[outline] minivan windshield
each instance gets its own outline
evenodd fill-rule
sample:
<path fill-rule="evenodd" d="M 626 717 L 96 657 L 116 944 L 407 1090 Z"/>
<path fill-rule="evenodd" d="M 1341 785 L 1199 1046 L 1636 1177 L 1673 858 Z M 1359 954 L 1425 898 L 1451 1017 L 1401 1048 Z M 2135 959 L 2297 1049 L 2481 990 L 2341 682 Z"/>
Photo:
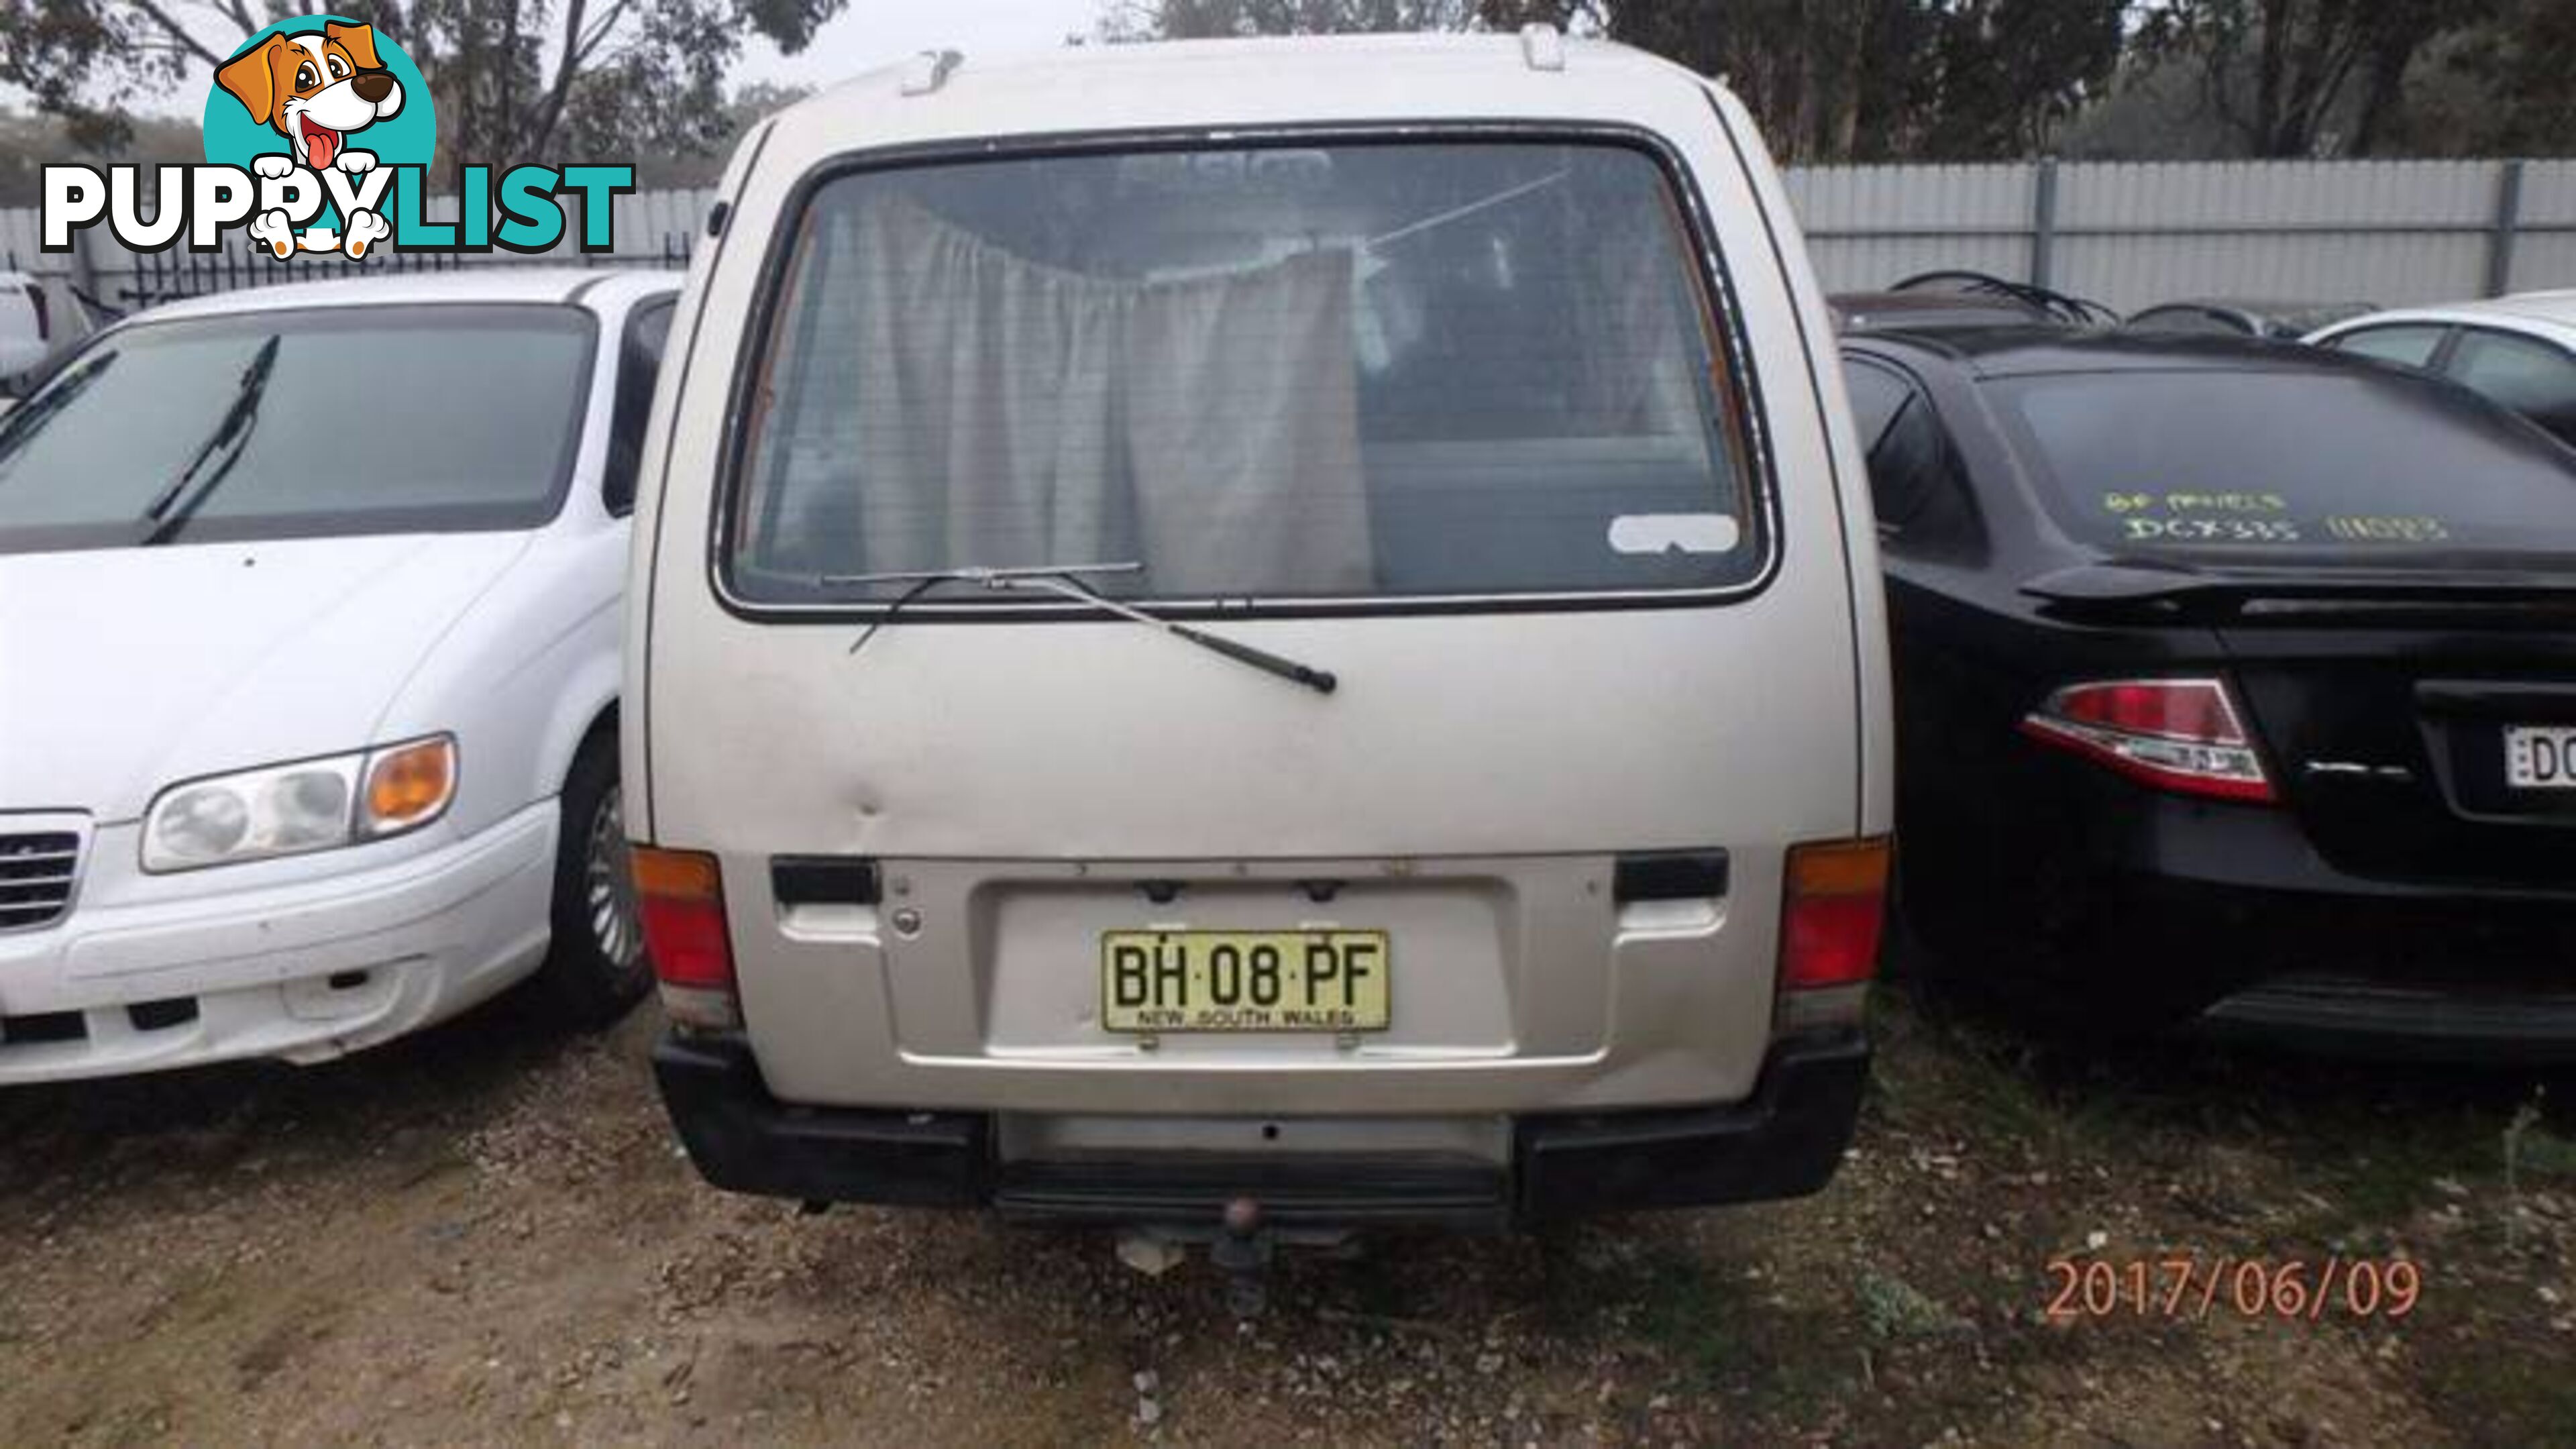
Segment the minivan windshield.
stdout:
<path fill-rule="evenodd" d="M 2200 561 L 2408 567 L 2512 554 L 2559 567 L 2576 558 L 2576 454 L 2520 420 L 2448 384 L 2375 367 L 2320 365 L 2312 368 L 2129 370 L 2010 377 L 1985 384 L 2038 479 L 2048 509 L 2073 536 L 2115 554 L 2192 554 Z"/>
<path fill-rule="evenodd" d="M 1623 144 L 1474 140 L 1063 154 L 846 172 L 820 184 L 798 218 L 747 410 L 745 447 L 723 526 L 726 585 L 750 603 L 879 604 L 893 588 L 851 577 L 925 570 L 1135 562 L 1143 568 L 1094 579 L 1105 592 L 1170 599 L 1340 599 L 1720 588 L 1754 578 L 1763 548 L 1733 375 L 1680 198 L 1651 154 Z M 972 603 L 963 590 L 934 595 L 922 608 Z"/>
<path fill-rule="evenodd" d="M 0 553 L 173 542 L 532 527 L 555 514 L 578 442 L 595 329 L 584 311 L 558 305 L 416 305 L 321 307 L 139 322 L 99 338 L 0 423 Z"/>

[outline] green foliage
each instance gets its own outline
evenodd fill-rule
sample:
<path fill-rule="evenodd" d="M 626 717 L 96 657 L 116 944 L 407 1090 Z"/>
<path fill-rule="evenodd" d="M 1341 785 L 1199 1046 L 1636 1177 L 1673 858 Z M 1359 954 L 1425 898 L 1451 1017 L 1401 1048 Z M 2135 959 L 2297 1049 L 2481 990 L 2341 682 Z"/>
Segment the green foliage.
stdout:
<path fill-rule="evenodd" d="M 1533 20 L 1604 33 L 1728 81 L 1784 161 L 2008 160 L 2050 152 L 2107 159 L 2369 155 L 2551 154 L 2576 150 L 2576 107 L 2566 102 L 2565 77 L 2576 70 L 2576 4 L 2566 0 L 1113 0 L 1102 34 L 1111 40 L 1422 29 L 1510 30 Z"/>
<path fill-rule="evenodd" d="M 785 52 L 799 51 L 848 0 L 354 0 L 328 8 L 375 26 L 417 62 L 439 101 L 442 159 L 503 165 L 536 159 L 705 154 L 726 137 L 732 117 L 724 99 L 723 78 L 750 35 L 765 36 Z M 150 0 L 0 0 L 0 83 L 25 89 L 41 112 L 62 119 L 74 144 L 92 148 L 120 144 L 134 134 L 133 105 L 194 87 L 224 57 L 179 18 L 192 12 Z M 208 0 L 205 5 L 244 36 L 277 17 L 315 10 L 309 0 Z"/>

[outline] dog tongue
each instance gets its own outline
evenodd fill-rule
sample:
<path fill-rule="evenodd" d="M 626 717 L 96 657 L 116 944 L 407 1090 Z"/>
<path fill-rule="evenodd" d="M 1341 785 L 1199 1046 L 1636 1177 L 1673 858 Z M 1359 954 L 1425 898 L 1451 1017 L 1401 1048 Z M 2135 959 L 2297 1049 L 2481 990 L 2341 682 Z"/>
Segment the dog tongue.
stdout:
<path fill-rule="evenodd" d="M 339 133 L 331 131 L 314 129 L 306 132 L 308 154 L 311 166 L 316 170 L 328 169 L 335 159 Z"/>

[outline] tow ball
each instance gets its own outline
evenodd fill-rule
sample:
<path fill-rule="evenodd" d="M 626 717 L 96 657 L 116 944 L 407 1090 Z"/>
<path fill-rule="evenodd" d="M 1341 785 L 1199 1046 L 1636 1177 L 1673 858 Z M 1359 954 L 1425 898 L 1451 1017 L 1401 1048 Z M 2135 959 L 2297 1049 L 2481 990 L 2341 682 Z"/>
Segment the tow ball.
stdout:
<path fill-rule="evenodd" d="M 1222 1231 L 1210 1246 L 1210 1262 L 1226 1274 L 1227 1308 L 1239 1319 L 1259 1316 L 1266 1305 L 1266 1272 L 1275 1248 L 1272 1236 L 1262 1225 L 1262 1211 L 1257 1201 L 1245 1195 L 1231 1199 L 1223 1210 Z"/>

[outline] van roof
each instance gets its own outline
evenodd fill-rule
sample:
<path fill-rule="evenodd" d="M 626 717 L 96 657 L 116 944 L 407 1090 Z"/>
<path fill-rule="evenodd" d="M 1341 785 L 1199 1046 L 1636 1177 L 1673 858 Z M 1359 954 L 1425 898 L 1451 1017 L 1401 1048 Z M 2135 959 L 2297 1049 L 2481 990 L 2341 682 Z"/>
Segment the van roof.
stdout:
<path fill-rule="evenodd" d="M 778 114 L 782 132 L 817 131 L 845 142 L 914 142 L 1008 135 L 1309 120 L 1381 121 L 1456 114 L 1496 119 L 1595 119 L 1633 108 L 1643 96 L 1698 98 L 1703 80 L 1675 64 L 1615 42 L 1560 38 L 1544 30 L 1535 34 L 1384 34 L 1081 45 L 1032 56 L 981 62 L 974 56 L 929 54 L 854 77 Z"/>

